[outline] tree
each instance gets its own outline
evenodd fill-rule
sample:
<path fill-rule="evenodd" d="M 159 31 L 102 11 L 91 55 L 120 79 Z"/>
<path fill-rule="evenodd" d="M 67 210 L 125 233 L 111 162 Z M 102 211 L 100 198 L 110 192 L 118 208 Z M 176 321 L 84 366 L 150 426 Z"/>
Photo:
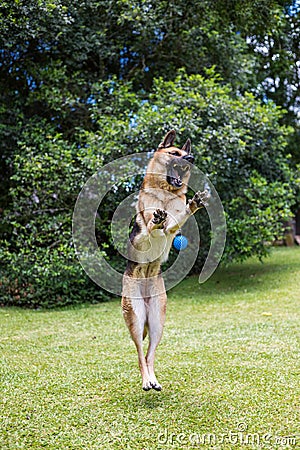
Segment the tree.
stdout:
<path fill-rule="evenodd" d="M 81 300 L 83 292 L 88 299 L 95 295 L 94 289 L 85 285 L 75 256 L 70 233 L 72 212 L 76 198 L 85 180 L 105 162 L 133 152 L 141 152 L 156 148 L 164 131 L 175 127 L 183 142 L 188 136 L 192 138 L 197 165 L 209 175 L 218 191 L 226 210 L 228 226 L 227 259 L 243 259 L 251 255 L 262 257 L 266 254 L 265 244 L 282 234 L 282 221 L 288 217 L 293 200 L 293 174 L 288 165 L 284 152 L 289 129 L 278 124 L 282 112 L 271 103 L 262 105 L 250 94 L 233 99 L 229 85 L 221 86 L 219 77 L 210 71 L 207 79 L 199 75 L 187 75 L 182 71 L 174 81 L 155 80 L 153 90 L 147 102 L 142 102 L 126 83 L 114 81 L 95 85 L 92 93 L 94 101 L 89 107 L 95 130 L 78 130 L 76 145 L 68 143 L 53 128 L 44 124 L 42 133 L 40 123 L 35 130 L 32 125 L 23 132 L 23 142 L 14 160 L 14 186 L 11 190 L 12 207 L 7 217 L 7 225 L 12 226 L 2 254 L 2 260 L 10 263 L 4 287 L 14 286 L 7 297 L 19 302 L 36 306 L 46 297 L 48 305 Z M 110 196 L 108 206 L 102 205 L 99 214 L 98 231 L 101 235 L 102 250 L 111 259 L 115 252 L 110 237 L 110 222 L 114 211 L 124 196 L 128 196 L 128 181 L 124 172 L 124 180 Z M 204 212 L 199 223 L 206 237 L 206 245 L 196 265 L 197 271 L 203 262 L 209 241 L 209 225 Z M 130 179 L 131 190 L 138 189 L 137 181 Z M 43 282 L 39 284 L 39 277 L 43 272 Z M 99 142 L 104 150 L 99 153 Z"/>
<path fill-rule="evenodd" d="M 296 2 L 291 2 L 290 4 L 286 4 L 284 9 L 278 7 L 274 9 L 267 33 L 261 31 L 255 32 L 248 39 L 250 49 L 256 53 L 256 68 L 258 85 L 256 91 L 265 101 L 270 99 L 287 110 L 287 114 L 282 117 L 282 122 L 295 127 L 295 132 L 290 138 L 288 149 L 292 154 L 293 158 L 296 163 L 300 163 L 300 153 L 299 149 L 300 139 L 299 114 L 300 110 L 300 69 L 299 65 L 300 55 L 300 5 Z"/>
<path fill-rule="evenodd" d="M 287 126 L 297 129 L 295 117 L 298 95 L 290 86 L 297 86 L 296 74 L 298 11 L 289 9 L 296 2 L 279 0 L 233 0 L 229 8 L 226 0 L 183 1 L 91 0 L 22 0 L 14 2 L 2 2 L 0 9 L 0 171 L 1 183 L 0 202 L 2 255 L 6 279 L 3 285 L 7 302 L 19 295 L 21 301 L 33 305 L 46 295 L 39 274 L 47 267 L 53 303 L 63 301 L 69 288 L 68 277 L 79 280 L 79 271 L 70 242 L 70 213 L 77 193 L 87 176 L 111 158 L 144 149 L 141 134 L 155 145 L 170 124 L 185 136 L 191 135 L 198 157 L 198 162 L 212 177 L 226 204 L 231 233 L 227 253 L 230 258 L 264 253 L 263 240 L 269 241 L 280 230 L 282 218 L 287 215 L 292 202 L 293 178 L 289 168 L 290 159 L 283 156 L 291 150 L 295 162 L 299 161 L 295 137 Z M 111 211 L 108 206 L 98 231 L 101 239 L 110 242 L 105 226 L 109 223 Z M 257 235 L 257 243 L 246 246 L 243 228 Z M 254 204 L 260 221 L 249 226 L 249 211 L 254 213 Z M 272 90 L 266 82 L 270 78 L 277 80 L 280 74 L 278 89 Z M 283 114 L 270 99 L 287 108 L 289 113 Z M 96 291 L 87 283 L 85 288 L 89 299 Z M 266 45 L 269 52 L 266 57 L 257 50 Z M 122 198 L 124 187 L 120 186 L 115 202 Z M 207 67 L 214 70 L 207 81 Z M 261 106 L 248 92 L 262 100 Z M 79 301 L 75 287 L 73 301 Z M 242 177 L 246 184 L 240 184 L 237 177 Z M 177 75 L 182 67 L 187 74 Z M 109 247 L 106 252 L 112 257 Z M 51 284 L 51 277 L 57 281 Z"/>

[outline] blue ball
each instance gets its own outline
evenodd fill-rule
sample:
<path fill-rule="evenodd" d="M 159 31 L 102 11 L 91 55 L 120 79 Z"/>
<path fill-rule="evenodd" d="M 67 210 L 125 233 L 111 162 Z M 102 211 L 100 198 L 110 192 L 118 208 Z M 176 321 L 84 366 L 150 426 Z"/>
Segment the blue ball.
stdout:
<path fill-rule="evenodd" d="M 185 236 L 181 235 L 177 235 L 174 239 L 173 241 L 173 245 L 175 249 L 179 251 L 179 250 L 183 250 L 187 248 L 188 244 L 188 240 Z"/>

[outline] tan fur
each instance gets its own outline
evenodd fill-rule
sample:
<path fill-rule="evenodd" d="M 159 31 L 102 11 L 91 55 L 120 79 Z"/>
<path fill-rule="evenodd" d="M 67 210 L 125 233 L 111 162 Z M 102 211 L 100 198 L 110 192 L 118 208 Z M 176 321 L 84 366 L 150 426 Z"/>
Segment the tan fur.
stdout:
<path fill-rule="evenodd" d="M 171 130 L 165 137 L 149 163 L 139 196 L 137 206 L 136 224 L 131 235 L 129 246 L 129 260 L 123 279 L 123 288 L 122 307 L 124 318 L 137 349 L 143 389 L 148 390 L 152 388 L 159 391 L 161 387 L 156 378 L 154 371 L 154 365 L 155 351 L 161 339 L 165 320 L 167 298 L 163 281 L 160 271 L 161 263 L 167 260 L 174 236 L 192 214 L 205 205 L 208 198 L 207 192 L 197 194 L 186 204 L 187 185 L 190 175 L 190 166 L 188 158 L 193 158 L 190 154 L 190 140 L 180 149 L 174 146 L 175 131 Z M 149 344 L 147 353 L 145 358 L 142 342 L 148 331 L 149 337 Z"/>

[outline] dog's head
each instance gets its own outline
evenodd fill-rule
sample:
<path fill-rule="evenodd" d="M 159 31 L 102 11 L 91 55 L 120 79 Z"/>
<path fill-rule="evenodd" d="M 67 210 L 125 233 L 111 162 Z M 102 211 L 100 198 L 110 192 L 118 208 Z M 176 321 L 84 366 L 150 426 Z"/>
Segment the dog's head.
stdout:
<path fill-rule="evenodd" d="M 186 185 L 189 179 L 191 166 L 194 161 L 194 157 L 191 153 L 191 142 L 189 138 L 182 148 L 178 148 L 173 145 L 176 135 L 175 130 L 171 130 L 166 135 L 156 151 L 153 158 L 157 165 L 159 165 L 165 175 L 165 181 L 167 182 L 169 189 L 174 190 L 180 189 L 184 185 Z"/>

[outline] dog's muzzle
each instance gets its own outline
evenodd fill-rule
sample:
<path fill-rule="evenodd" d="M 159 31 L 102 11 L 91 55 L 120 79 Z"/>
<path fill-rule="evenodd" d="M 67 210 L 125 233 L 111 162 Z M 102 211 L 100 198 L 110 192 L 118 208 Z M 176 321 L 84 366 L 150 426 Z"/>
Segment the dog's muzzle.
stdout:
<path fill-rule="evenodd" d="M 188 173 L 195 158 L 191 155 L 187 155 L 179 159 L 174 160 L 169 164 L 167 174 L 167 182 L 171 185 L 176 188 L 178 188 L 182 187 L 183 183 L 183 179 Z"/>

